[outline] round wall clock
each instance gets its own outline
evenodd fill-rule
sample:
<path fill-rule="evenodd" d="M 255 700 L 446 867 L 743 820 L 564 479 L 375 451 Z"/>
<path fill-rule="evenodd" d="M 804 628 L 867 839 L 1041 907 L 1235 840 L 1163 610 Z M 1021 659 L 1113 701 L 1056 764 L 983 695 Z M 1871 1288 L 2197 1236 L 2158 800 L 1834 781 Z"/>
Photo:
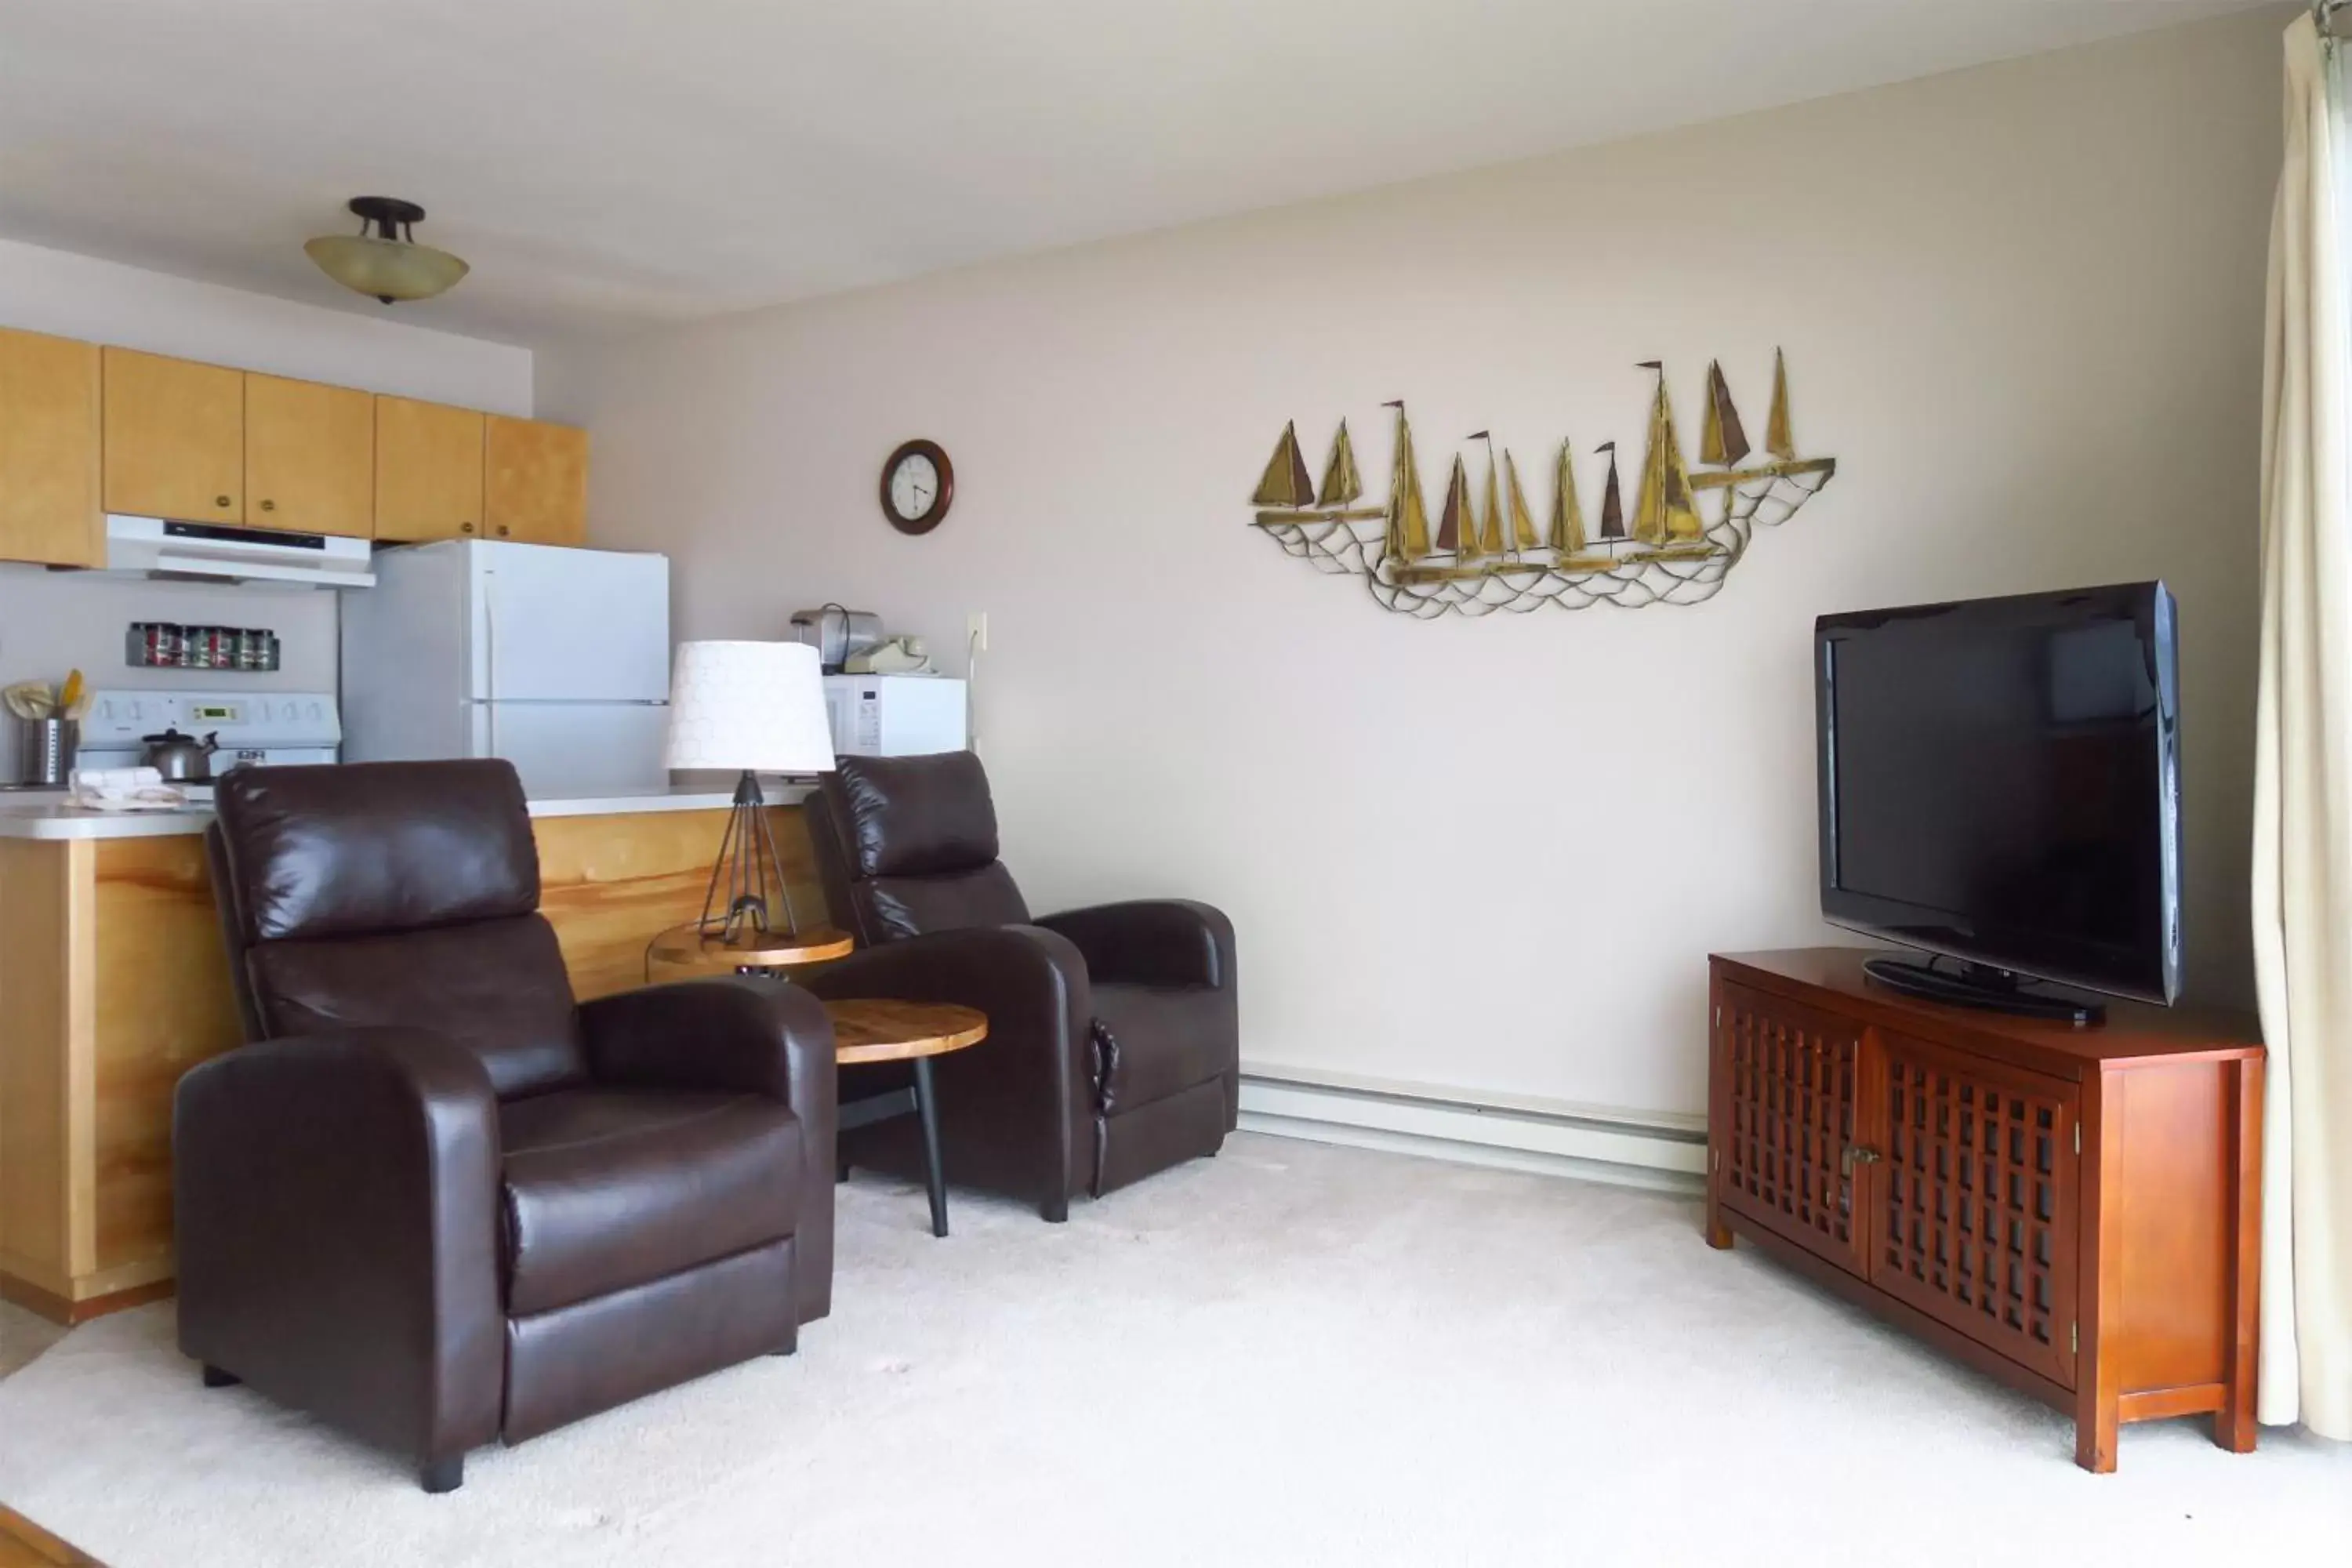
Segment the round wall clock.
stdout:
<path fill-rule="evenodd" d="M 931 531 L 946 515 L 952 500 L 954 479 L 952 466 L 943 448 L 930 440 L 914 439 L 903 443 L 887 458 L 881 476 L 880 499 L 882 509 L 892 525 L 905 534 L 919 535 Z"/>

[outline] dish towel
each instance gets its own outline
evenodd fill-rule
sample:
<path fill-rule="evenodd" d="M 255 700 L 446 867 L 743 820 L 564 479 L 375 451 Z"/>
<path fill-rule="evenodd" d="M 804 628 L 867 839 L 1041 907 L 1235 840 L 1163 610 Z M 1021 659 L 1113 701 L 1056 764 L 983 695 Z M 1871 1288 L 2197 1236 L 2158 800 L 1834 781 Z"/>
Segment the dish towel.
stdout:
<path fill-rule="evenodd" d="M 160 771 L 152 767 L 74 770 L 69 778 L 71 803 L 80 808 L 114 811 L 178 809 L 187 806 L 187 793 L 177 785 L 163 784 Z"/>

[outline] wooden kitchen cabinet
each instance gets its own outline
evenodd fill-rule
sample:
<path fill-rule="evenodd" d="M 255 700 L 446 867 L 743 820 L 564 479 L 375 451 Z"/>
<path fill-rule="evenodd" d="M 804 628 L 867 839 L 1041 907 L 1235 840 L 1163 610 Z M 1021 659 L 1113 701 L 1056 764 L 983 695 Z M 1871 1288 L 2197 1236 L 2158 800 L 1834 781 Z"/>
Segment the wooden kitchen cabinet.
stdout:
<path fill-rule="evenodd" d="M 245 376 L 245 487 L 247 526 L 363 538 L 373 533 L 376 420 L 373 395 L 352 389 L 248 373 Z"/>
<path fill-rule="evenodd" d="M 103 492 L 106 511 L 235 525 L 245 522 L 245 372 L 107 346 L 103 351 Z"/>
<path fill-rule="evenodd" d="M 90 567 L 102 565 L 104 547 L 100 504 L 100 355 L 97 345 L 18 331 L 0 330 L 0 560 Z"/>
<path fill-rule="evenodd" d="M 574 427 L 492 415 L 486 419 L 484 521 L 491 537 L 537 543 L 575 545 L 584 542 L 588 440 L 585 431 Z"/>
<path fill-rule="evenodd" d="M 485 415 L 474 410 L 380 395 L 374 398 L 375 436 L 374 533 L 378 539 L 408 542 L 482 535 Z"/>

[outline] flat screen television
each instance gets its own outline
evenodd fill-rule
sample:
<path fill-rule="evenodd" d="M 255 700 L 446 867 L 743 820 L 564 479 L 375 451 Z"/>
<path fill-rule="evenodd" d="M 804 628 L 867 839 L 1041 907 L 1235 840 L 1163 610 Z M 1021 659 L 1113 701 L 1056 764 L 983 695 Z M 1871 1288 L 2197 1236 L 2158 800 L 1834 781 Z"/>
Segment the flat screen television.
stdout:
<path fill-rule="evenodd" d="M 1831 922 L 1956 961 L 1956 966 L 1872 962 L 1871 977 L 1900 989 L 2091 1023 L 2100 1011 L 2085 1000 L 2035 990 L 2034 979 L 2168 1005 L 2179 985 L 2178 693 L 2174 599 L 2160 582 L 1824 616 L 1816 622 L 1821 905 Z"/>

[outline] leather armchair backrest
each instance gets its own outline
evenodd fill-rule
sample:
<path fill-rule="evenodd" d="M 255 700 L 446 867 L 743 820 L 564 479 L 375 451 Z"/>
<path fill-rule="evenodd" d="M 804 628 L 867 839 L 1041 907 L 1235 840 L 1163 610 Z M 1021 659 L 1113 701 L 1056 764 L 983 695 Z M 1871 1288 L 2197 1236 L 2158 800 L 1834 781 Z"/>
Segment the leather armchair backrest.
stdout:
<path fill-rule="evenodd" d="M 570 981 L 551 930 L 538 913 L 538 854 L 522 791 L 510 763 L 491 760 L 234 769 L 217 785 L 211 847 L 215 886 L 248 1036 L 265 1038 L 341 1026 L 391 1025 L 434 1029 L 476 1052 L 500 1096 L 541 1091 L 586 1078 Z"/>
<path fill-rule="evenodd" d="M 871 943 L 948 930 L 1028 923 L 1031 915 L 1016 885 L 1003 863 L 993 860 L 973 870 L 922 877 L 877 878 L 857 883 L 852 895 L 863 939 Z"/>
<path fill-rule="evenodd" d="M 866 945 L 949 929 L 1028 922 L 1030 913 L 1012 876 L 998 858 L 997 823 L 985 773 L 976 754 L 962 752 L 902 758 L 841 757 L 804 807 L 820 870 L 834 913 Z"/>
<path fill-rule="evenodd" d="M 522 790 L 511 764 L 500 760 L 236 768 L 215 787 L 215 808 L 242 924 L 248 942 L 392 932 L 535 912 L 540 893 L 537 852 Z"/>

